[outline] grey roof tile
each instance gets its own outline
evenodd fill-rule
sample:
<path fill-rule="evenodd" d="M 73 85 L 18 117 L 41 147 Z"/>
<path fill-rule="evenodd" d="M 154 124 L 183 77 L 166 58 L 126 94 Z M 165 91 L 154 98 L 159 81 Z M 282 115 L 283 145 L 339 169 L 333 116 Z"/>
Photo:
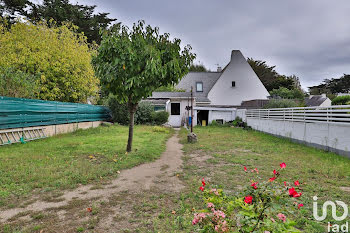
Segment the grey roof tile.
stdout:
<path fill-rule="evenodd" d="M 327 98 L 320 95 L 315 95 L 310 98 L 308 97 L 305 98 L 305 103 L 307 107 L 318 106 L 320 106 Z"/>

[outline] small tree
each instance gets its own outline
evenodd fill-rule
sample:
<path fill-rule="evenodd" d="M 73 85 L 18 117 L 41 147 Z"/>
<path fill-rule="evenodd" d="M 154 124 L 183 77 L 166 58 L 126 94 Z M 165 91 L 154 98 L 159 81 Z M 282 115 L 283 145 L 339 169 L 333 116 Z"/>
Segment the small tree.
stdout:
<path fill-rule="evenodd" d="M 127 151 L 130 152 L 132 147 L 134 120 L 134 115 L 140 100 L 149 97 L 153 91 L 160 87 L 176 84 L 186 74 L 191 63 L 196 56 L 190 52 L 192 48 L 188 45 L 181 50 L 180 44 L 181 40 L 176 38 L 171 40 L 168 32 L 160 36 L 158 27 L 153 28 L 149 25 L 145 26 L 145 21 L 139 21 L 131 30 L 126 26 L 115 25 L 113 28 L 103 34 L 101 44 L 98 49 L 98 54 L 93 60 L 97 76 L 100 78 L 103 90 L 107 92 L 115 95 L 120 103 L 127 103 L 130 115 L 129 128 L 129 135 L 127 147 Z"/>

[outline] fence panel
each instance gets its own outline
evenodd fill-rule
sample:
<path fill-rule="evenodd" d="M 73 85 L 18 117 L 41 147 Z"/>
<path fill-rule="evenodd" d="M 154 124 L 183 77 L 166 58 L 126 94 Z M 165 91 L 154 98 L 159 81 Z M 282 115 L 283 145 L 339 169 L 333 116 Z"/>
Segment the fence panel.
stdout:
<path fill-rule="evenodd" d="M 0 129 L 18 128 L 36 126 L 51 125 L 80 122 L 99 121 L 108 120 L 110 116 L 108 107 L 84 104 L 49 101 L 4 97 L 0 96 Z"/>
<path fill-rule="evenodd" d="M 291 108 L 269 109 L 250 109 L 246 111 L 247 124 L 254 129 L 275 135 L 289 138 L 308 145 L 345 155 L 350 157 L 350 105 L 345 105 L 341 106 L 321 107 Z"/>

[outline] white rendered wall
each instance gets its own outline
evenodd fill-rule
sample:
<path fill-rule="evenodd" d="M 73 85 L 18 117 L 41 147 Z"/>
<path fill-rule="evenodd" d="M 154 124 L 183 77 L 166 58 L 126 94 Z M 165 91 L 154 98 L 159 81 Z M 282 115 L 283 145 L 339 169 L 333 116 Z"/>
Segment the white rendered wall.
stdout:
<path fill-rule="evenodd" d="M 225 69 L 222 74 L 208 94 L 208 98 L 210 99 L 212 105 L 241 105 L 242 101 L 257 99 L 266 99 L 270 95 L 262 83 L 239 50 L 232 51 L 231 60 L 227 67 Z M 235 81 L 235 87 L 232 87 L 232 81 Z"/>
<path fill-rule="evenodd" d="M 350 125 L 342 125 L 322 123 L 314 123 L 296 122 L 284 121 L 265 119 L 257 119 L 247 117 L 247 124 L 254 129 L 271 134 L 284 137 L 291 138 L 315 147 L 335 152 L 336 153 L 348 156 L 350 156 Z"/>

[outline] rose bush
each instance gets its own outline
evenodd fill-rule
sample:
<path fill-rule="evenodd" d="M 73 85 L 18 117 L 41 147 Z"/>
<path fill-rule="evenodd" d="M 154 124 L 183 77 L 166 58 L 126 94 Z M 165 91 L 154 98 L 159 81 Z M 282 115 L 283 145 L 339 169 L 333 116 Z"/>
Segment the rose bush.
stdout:
<path fill-rule="evenodd" d="M 256 180 L 252 180 L 238 196 L 225 194 L 222 189 L 208 188 L 209 185 L 202 178 L 202 186 L 198 189 L 203 193 L 203 198 L 206 208 L 194 214 L 192 224 L 197 231 L 206 232 L 262 232 L 266 233 L 271 232 L 301 232 L 294 227 L 296 223 L 288 217 L 293 215 L 293 211 L 297 211 L 304 205 L 298 200 L 302 195 L 301 183 L 297 180 L 293 182 L 281 181 L 281 175 L 286 167 L 286 163 L 281 163 L 279 170 L 273 170 L 271 178 L 258 182 L 261 178 L 258 176 L 259 172 L 257 168 L 249 169 L 252 172 L 248 172 L 248 168 L 244 165 L 243 170 L 247 175 L 252 174 L 256 175 Z"/>

